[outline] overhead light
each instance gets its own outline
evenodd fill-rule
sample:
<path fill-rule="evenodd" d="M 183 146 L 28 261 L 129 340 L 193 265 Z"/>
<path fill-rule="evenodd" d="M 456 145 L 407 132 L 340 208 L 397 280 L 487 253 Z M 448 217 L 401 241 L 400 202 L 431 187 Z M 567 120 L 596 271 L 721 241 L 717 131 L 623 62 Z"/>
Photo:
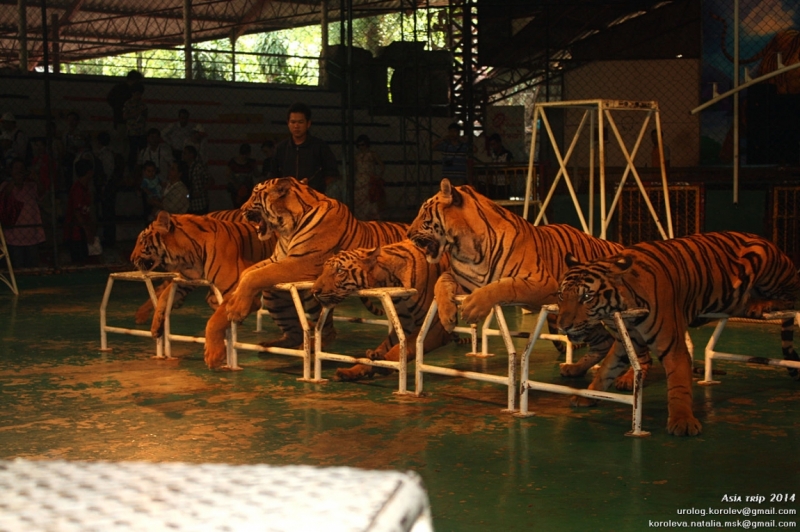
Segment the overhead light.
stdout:
<path fill-rule="evenodd" d="M 677 53 L 676 58 L 682 58 L 683 56 L 683 54 L 678 54 Z"/>

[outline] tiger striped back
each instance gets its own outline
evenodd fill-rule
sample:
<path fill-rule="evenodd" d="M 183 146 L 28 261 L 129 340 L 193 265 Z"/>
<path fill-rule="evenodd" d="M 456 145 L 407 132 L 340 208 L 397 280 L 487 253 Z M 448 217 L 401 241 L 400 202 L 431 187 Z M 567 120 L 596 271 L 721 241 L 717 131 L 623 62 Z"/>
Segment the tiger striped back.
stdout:
<path fill-rule="evenodd" d="M 614 312 L 634 308 L 648 308 L 649 314 L 630 320 L 634 339 L 647 345 L 658 354 L 667 372 L 669 411 L 668 431 L 678 435 L 697 435 L 702 428 L 691 409 L 691 359 L 684 341 L 686 329 L 701 313 L 722 313 L 734 316 L 760 317 L 764 311 L 793 308 L 795 301 L 800 295 L 800 278 L 792 261 L 772 243 L 756 235 L 736 232 L 719 232 L 688 236 L 671 240 L 636 244 L 613 256 L 581 264 L 575 261 L 561 283 L 558 325 L 572 339 L 579 340 L 585 332 L 612 316 Z M 611 380 L 626 367 L 623 350 L 618 349 L 604 363 L 591 385 L 591 389 L 606 389 Z M 791 346 L 784 344 L 784 357 L 795 360 L 799 359 Z M 791 336 L 782 336 L 784 341 L 791 344 Z"/>
<path fill-rule="evenodd" d="M 538 227 L 483 196 L 469 186 L 454 187 L 445 179 L 439 192 L 423 204 L 408 233 L 409 238 L 426 253 L 429 261 L 438 261 L 446 251 L 450 258 L 452 271 L 459 285 L 470 292 L 507 277 L 525 278 L 543 288 L 525 296 L 536 307 L 555 301 L 559 280 L 567 269 L 563 259 L 563 250 L 568 250 L 583 261 L 612 254 L 623 248 L 620 244 L 592 237 L 568 225 L 556 224 Z"/>
<path fill-rule="evenodd" d="M 141 271 L 151 271 L 159 267 L 192 280 L 204 279 L 214 283 L 224 297 L 234 289 L 242 272 L 248 267 L 269 257 L 274 249 L 274 236 L 265 241 L 261 240 L 249 224 L 226 221 L 216 217 L 185 214 L 172 215 L 162 210 L 153 222 L 139 234 L 130 260 Z M 151 326 L 151 331 L 158 337 L 162 329 L 168 291 L 171 281 L 160 284 L 158 288 L 158 304 Z M 145 323 L 153 304 L 149 300 L 137 310 L 136 323 Z M 178 308 L 193 288 L 184 285 L 178 288 L 173 307 Z M 210 290 L 206 300 L 212 308 L 217 308 L 218 302 Z"/>
<path fill-rule="evenodd" d="M 273 232 L 278 236 L 273 255 L 242 273 L 242 280 L 226 306 L 226 315 L 213 318 L 206 330 L 206 362 L 211 368 L 220 363 L 225 356 L 223 338 L 228 319 L 241 321 L 252 311 L 252 300 L 263 290 L 264 304 L 273 319 L 283 333 L 282 338 L 262 344 L 277 347 L 295 347 L 303 344 L 303 334 L 293 303 L 287 293 L 270 289 L 279 283 L 315 280 L 322 270 L 325 260 L 338 251 L 366 247 L 375 247 L 399 241 L 405 237 L 407 225 L 389 222 L 363 222 L 356 219 L 345 205 L 316 191 L 295 178 L 277 178 L 256 185 L 249 199 L 240 209 L 262 239 Z M 316 319 L 321 310 L 320 304 L 307 292 L 303 296 L 305 312 Z M 323 331 L 329 338 L 334 334 L 332 324 Z"/>
<path fill-rule="evenodd" d="M 566 250 L 586 260 L 617 253 L 622 245 L 592 237 L 568 225 L 535 226 L 480 194 L 469 186 L 452 187 L 448 180 L 444 178 L 438 193 L 423 204 L 408 233 L 409 238 L 424 251 L 429 262 L 436 262 L 446 255 L 450 260 L 450 269 L 439 281 L 449 280 L 469 294 L 461 305 L 461 315 L 468 324 L 482 322 L 496 304 L 521 304 L 537 312 L 542 305 L 555 303 L 560 278 L 567 270 L 562 256 Z M 614 338 L 599 326 L 587 341 L 590 350 L 579 363 L 561 366 L 562 375 L 569 377 L 581 376 L 601 358 L 614 343 Z M 456 324 L 457 309 L 454 302 L 438 299 L 440 316 L 449 330 Z M 648 358 L 644 353 L 642 361 L 647 364 Z"/>

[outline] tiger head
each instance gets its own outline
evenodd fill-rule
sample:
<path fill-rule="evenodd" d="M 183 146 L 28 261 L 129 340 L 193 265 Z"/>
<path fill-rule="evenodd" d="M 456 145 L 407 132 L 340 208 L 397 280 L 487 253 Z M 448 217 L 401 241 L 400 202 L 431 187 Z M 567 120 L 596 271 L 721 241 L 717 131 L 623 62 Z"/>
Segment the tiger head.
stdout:
<path fill-rule="evenodd" d="M 154 221 L 140 233 L 130 258 L 131 262 L 141 271 L 148 272 L 160 267 L 172 272 L 196 263 L 193 259 L 197 252 L 197 244 L 193 238 L 187 234 L 178 218 L 170 215 L 167 211 L 160 211 Z M 178 215 L 182 217 L 193 217 L 193 215 Z"/>
<path fill-rule="evenodd" d="M 241 211 L 247 221 L 256 228 L 260 240 L 265 241 L 271 238 L 272 231 L 285 234 L 294 232 L 298 222 L 308 207 L 308 196 L 315 192 L 306 185 L 307 180 L 299 181 L 291 177 L 268 180 L 255 186 L 250 197 L 241 207 Z"/>
<path fill-rule="evenodd" d="M 311 288 L 312 295 L 325 307 L 333 307 L 357 290 L 373 285 L 371 275 L 381 251 L 380 247 L 373 249 L 359 249 L 340 252 L 330 258 L 324 263 L 322 272 Z"/>
<path fill-rule="evenodd" d="M 463 253 L 477 255 L 474 251 L 479 247 L 479 241 L 483 236 L 482 232 L 473 229 L 473 225 L 476 221 L 475 211 L 479 209 L 474 200 L 481 198 L 477 195 L 467 193 L 473 191 L 469 186 L 455 187 L 446 178 L 441 181 L 439 192 L 424 202 L 417 216 L 409 228 L 408 237 L 415 245 L 424 251 L 428 262 L 435 263 L 440 261 L 444 252 L 449 250 L 456 242 Z"/>
<path fill-rule="evenodd" d="M 626 310 L 630 299 L 627 295 L 628 291 L 621 279 L 633 264 L 633 258 L 628 255 L 618 255 L 611 258 L 601 259 L 581 264 L 571 254 L 567 254 L 566 261 L 569 268 L 560 285 L 558 296 L 559 313 L 558 318 L 558 328 L 574 342 L 579 342 L 587 337 L 593 329 L 603 321 L 612 317 L 614 312 Z"/>
<path fill-rule="evenodd" d="M 139 234 L 130 258 L 131 262 L 142 272 L 148 272 L 165 265 L 168 261 L 167 252 L 167 247 L 164 241 L 166 236 L 175 228 L 169 214 L 165 210 L 158 213 L 157 218 Z"/>

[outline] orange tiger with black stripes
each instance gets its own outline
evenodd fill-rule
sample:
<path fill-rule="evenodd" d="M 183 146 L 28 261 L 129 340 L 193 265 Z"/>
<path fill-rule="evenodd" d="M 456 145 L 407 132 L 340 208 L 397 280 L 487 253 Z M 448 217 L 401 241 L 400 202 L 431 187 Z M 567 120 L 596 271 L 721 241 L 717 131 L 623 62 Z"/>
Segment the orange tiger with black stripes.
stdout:
<path fill-rule="evenodd" d="M 416 336 L 420 331 L 435 294 L 436 281 L 441 273 L 449 268 L 447 257 L 435 264 L 428 263 L 423 252 L 407 239 L 396 243 L 372 249 L 357 249 L 338 253 L 325 262 L 322 272 L 313 285 L 311 294 L 325 306 L 334 306 L 359 289 L 386 287 L 416 288 L 416 294 L 395 300 L 395 307 L 407 340 L 407 361 L 414 360 L 416 352 Z M 366 351 L 367 358 L 398 362 L 400 354 L 397 335 L 394 331 L 376 349 Z M 447 344 L 452 340 L 460 341 L 457 335 L 446 332 L 437 318 L 433 323 L 425 339 L 424 348 L 426 352 Z M 335 380 L 357 380 L 383 371 L 372 366 L 358 364 L 348 369 L 336 369 Z"/>
<path fill-rule="evenodd" d="M 620 244 L 592 237 L 570 226 L 557 224 L 537 227 L 477 192 L 469 185 L 453 187 L 448 179 L 443 179 L 438 193 L 424 202 L 408 233 L 409 238 L 424 251 L 429 262 L 437 262 L 447 253 L 451 267 L 438 278 L 436 292 L 440 319 L 446 330 L 452 331 L 458 320 L 454 295 L 460 289 L 468 294 L 461 306 L 462 319 L 468 323 L 480 323 L 496 304 L 515 304 L 522 305 L 536 312 L 542 305 L 556 303 L 560 279 L 567 269 L 563 259 L 564 250 L 569 250 L 583 261 L 614 254 L 623 248 Z M 562 374 L 569 376 L 581 375 L 604 356 L 614 343 L 614 338 L 599 324 L 585 342 L 589 344 L 589 352 L 579 363 L 562 366 Z M 644 351 L 640 357 L 644 365 L 649 365 L 649 355 Z M 627 382 L 620 381 L 619 387 L 628 388 L 633 384 L 629 377 Z"/>
<path fill-rule="evenodd" d="M 283 334 L 281 338 L 263 343 L 267 347 L 295 347 L 303 343 L 302 331 L 291 300 L 287 292 L 271 290 L 276 284 L 301 281 L 313 281 L 320 275 L 324 263 L 330 256 L 339 251 L 364 247 L 375 247 L 399 241 L 405 237 L 407 225 L 389 222 L 363 222 L 356 219 L 345 205 L 314 190 L 303 181 L 288 177 L 269 180 L 256 186 L 241 210 L 248 222 L 256 228 L 260 238 L 268 239 L 273 231 L 278 236 L 273 255 L 242 272 L 238 285 L 232 294 L 215 312 L 206 327 L 205 362 L 211 368 L 218 367 L 225 359 L 224 337 L 230 321 L 240 322 L 258 307 L 258 295 L 263 291 L 264 302 Z M 308 293 L 304 293 L 303 300 L 305 310 L 315 320 L 321 309 L 319 303 Z M 330 319 L 323 330 L 323 343 L 331 341 L 335 334 Z M 275 308 L 287 310 L 278 315 L 272 313 Z"/>
<path fill-rule="evenodd" d="M 692 360 L 684 340 L 687 327 L 703 313 L 720 313 L 742 317 L 761 317 L 764 312 L 791 309 L 800 295 L 800 277 L 792 261 L 772 243 L 756 235 L 737 232 L 718 232 L 694 235 L 665 241 L 637 244 L 609 257 L 590 261 L 568 257 L 570 267 L 559 288 L 559 327 L 572 341 L 580 341 L 585 334 L 613 317 L 613 312 L 645 307 L 649 314 L 627 321 L 632 340 L 646 344 L 660 359 L 666 371 L 668 390 L 668 433 L 679 436 L 700 434 L 702 427 L 692 411 Z M 616 376 L 629 367 L 624 348 L 620 343 L 610 352 L 588 388 L 604 391 Z M 783 356 L 789 360 L 800 360 L 792 345 L 793 319 L 782 323 Z M 595 402 L 574 397 L 573 404 L 587 405 Z"/>
<path fill-rule="evenodd" d="M 242 214 L 236 210 L 237 217 L 232 216 L 230 211 L 220 211 L 215 215 L 170 214 L 161 210 L 154 221 L 139 234 L 130 260 L 140 271 L 149 272 L 158 268 L 177 273 L 189 280 L 205 279 L 213 283 L 224 297 L 234 289 L 242 272 L 248 267 L 270 256 L 275 244 L 274 234 L 262 241 L 251 226 L 243 222 Z M 171 280 L 158 287 L 158 301 L 151 325 L 151 331 L 154 337 L 159 337 L 163 331 L 164 318 Z M 176 292 L 173 308 L 178 308 L 193 287 L 181 285 Z M 147 316 L 153 304 L 149 301 L 137 311 L 137 320 Z M 206 301 L 215 310 L 219 304 L 210 290 Z"/>
<path fill-rule="evenodd" d="M 189 270 L 202 269 L 202 266 L 191 264 L 188 268 L 185 264 L 174 265 L 164 260 L 165 254 L 163 247 L 163 241 L 159 241 L 156 237 L 155 226 L 151 223 L 138 235 L 131 258 L 135 266 L 142 271 L 151 271 L 157 268 L 169 272 L 176 272 L 188 278 L 191 273 L 182 273 L 179 269 L 184 268 Z M 229 210 L 213 211 L 203 216 L 236 223 L 244 223 L 241 212 L 237 209 Z M 137 310 L 135 316 L 135 323 L 141 325 L 150 320 L 150 315 L 153 310 L 153 302 L 148 298 Z M 176 294 L 176 300 L 173 307 L 179 308 L 185 295 L 192 290 L 182 286 Z M 164 290 L 168 290 L 172 282 L 168 280 L 163 282 L 156 287 L 156 296 L 160 297 Z M 210 290 L 207 300 L 216 309 L 216 300 Z M 159 263 L 149 268 L 141 268 L 142 264 L 149 260 Z M 134 259 L 142 263 L 137 265 Z"/>

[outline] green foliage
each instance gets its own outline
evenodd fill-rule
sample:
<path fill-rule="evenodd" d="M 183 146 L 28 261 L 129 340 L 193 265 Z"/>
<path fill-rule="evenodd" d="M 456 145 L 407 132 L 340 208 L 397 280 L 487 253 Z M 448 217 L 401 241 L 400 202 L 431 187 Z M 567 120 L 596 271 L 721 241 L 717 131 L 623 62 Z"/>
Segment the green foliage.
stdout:
<path fill-rule="evenodd" d="M 319 58 L 321 51 L 321 29 L 318 25 L 243 36 L 237 40 L 235 50 L 235 70 L 232 64 L 234 56 L 230 40 L 224 39 L 195 44 L 192 61 L 193 78 L 220 81 L 237 81 L 302 85 L 316 85 L 318 81 Z M 375 53 L 382 47 L 399 40 L 426 40 L 428 49 L 439 49 L 445 46 L 446 34 L 440 30 L 442 24 L 434 24 L 435 31 L 428 32 L 427 25 L 446 17 L 446 9 L 433 9 L 428 12 L 418 9 L 415 22 L 413 14 L 390 14 L 356 19 L 353 23 L 354 45 Z M 64 65 L 64 71 L 69 73 L 114 76 L 123 76 L 132 69 L 139 69 L 146 78 L 183 78 L 185 61 L 183 47 L 165 49 L 155 49 L 81 61 Z M 329 44 L 340 44 L 340 24 L 335 22 L 329 25 Z"/>

